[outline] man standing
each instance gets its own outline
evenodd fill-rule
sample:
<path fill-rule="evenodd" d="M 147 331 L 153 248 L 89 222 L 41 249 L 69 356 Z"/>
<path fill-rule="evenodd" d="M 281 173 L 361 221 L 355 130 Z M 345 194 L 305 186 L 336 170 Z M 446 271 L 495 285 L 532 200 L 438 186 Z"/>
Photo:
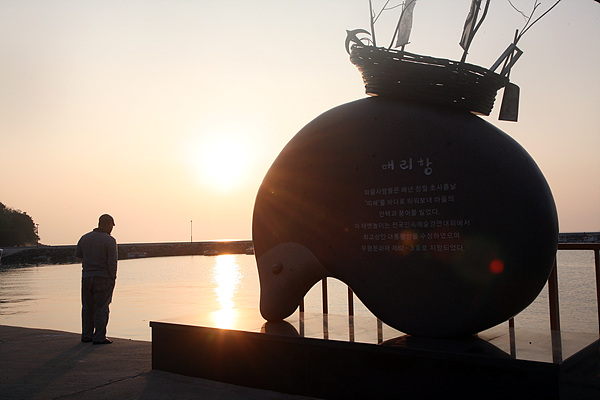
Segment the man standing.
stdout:
<path fill-rule="evenodd" d="M 109 344 L 113 342 L 105 336 L 109 317 L 109 306 L 111 302 L 117 273 L 117 242 L 110 234 L 115 225 L 114 220 L 110 215 L 104 214 L 99 217 L 98 227 L 81 237 L 76 248 L 76 257 L 82 258 L 82 280 L 81 289 L 82 311 L 82 342 L 93 342 L 93 344 Z"/>

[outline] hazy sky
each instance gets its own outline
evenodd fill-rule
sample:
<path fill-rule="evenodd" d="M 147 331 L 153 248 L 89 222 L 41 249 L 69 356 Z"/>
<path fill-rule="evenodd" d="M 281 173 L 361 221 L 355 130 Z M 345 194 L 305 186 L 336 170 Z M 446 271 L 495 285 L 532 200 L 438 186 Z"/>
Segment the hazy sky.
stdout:
<path fill-rule="evenodd" d="M 111 212 L 117 223 L 113 234 L 120 243 L 172 241 L 189 241 L 192 219 L 194 240 L 250 239 L 253 204 L 260 182 L 280 150 L 303 126 L 328 109 L 366 96 L 359 72 L 349 61 L 344 48 L 345 29 L 369 28 L 368 0 L 285 0 L 54 1 L 0 0 L 0 203 L 27 212 L 39 226 L 42 244 L 71 244 L 96 225 L 99 214 Z M 560 231 L 600 231 L 600 4 L 591 0 L 565 0 L 531 29 L 518 44 L 525 53 L 513 70 L 510 79 L 521 87 L 519 123 L 502 122 L 497 119 L 501 91 L 493 115 L 485 118 L 517 140 L 535 159 L 551 186 L 559 212 Z M 471 0 L 418 0 L 408 52 L 460 60 L 462 50 L 458 43 Z M 492 0 L 488 17 L 475 38 L 467 62 L 490 67 L 525 21 L 505 0 Z M 379 43 L 388 45 L 398 12 L 391 12 L 375 26 Z M 529 13 L 534 1 L 512 0 L 514 4 Z M 540 10 L 546 10 L 555 1 L 541 0 Z"/>

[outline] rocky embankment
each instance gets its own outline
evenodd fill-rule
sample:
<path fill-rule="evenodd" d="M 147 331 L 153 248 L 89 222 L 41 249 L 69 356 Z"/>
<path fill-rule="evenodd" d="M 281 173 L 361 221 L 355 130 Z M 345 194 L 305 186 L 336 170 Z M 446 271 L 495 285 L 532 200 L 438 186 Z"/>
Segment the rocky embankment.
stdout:
<path fill-rule="evenodd" d="M 600 232 L 583 232 L 581 233 L 559 233 L 559 243 L 600 243 Z"/>

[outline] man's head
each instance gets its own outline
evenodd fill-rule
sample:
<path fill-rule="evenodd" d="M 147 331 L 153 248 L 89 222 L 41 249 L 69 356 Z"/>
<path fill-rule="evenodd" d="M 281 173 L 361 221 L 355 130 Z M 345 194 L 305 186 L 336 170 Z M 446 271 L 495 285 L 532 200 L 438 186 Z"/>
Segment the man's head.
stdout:
<path fill-rule="evenodd" d="M 113 217 L 108 214 L 104 214 L 99 217 L 98 227 L 104 231 L 110 233 L 115 225 Z"/>

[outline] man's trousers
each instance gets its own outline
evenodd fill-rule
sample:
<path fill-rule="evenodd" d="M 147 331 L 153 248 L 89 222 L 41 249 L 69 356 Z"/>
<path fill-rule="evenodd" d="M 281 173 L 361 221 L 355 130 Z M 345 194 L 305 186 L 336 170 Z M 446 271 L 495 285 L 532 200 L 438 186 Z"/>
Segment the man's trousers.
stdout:
<path fill-rule="evenodd" d="M 112 301 L 112 297 L 115 285 L 115 279 L 104 277 L 97 277 L 92 277 L 82 278 L 81 292 L 82 308 L 82 341 L 92 341 L 95 343 L 106 340 L 106 332 L 109 316 L 109 305 Z"/>

